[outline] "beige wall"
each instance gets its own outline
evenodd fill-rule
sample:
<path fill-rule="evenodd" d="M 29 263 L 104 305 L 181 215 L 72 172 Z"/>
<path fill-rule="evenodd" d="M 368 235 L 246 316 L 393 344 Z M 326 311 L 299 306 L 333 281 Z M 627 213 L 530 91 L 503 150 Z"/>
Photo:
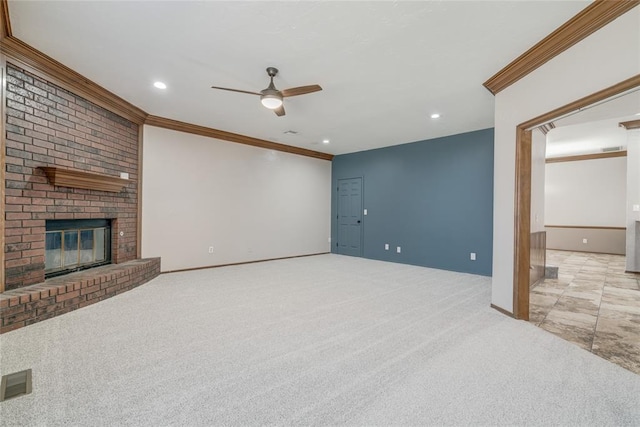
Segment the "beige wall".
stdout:
<path fill-rule="evenodd" d="M 640 206 L 640 129 L 627 131 L 627 194 L 626 225 L 627 229 L 626 236 L 626 271 L 640 272 L 640 210 L 634 210 L 634 206 Z"/>
<path fill-rule="evenodd" d="M 331 162 L 198 136 L 150 126 L 144 126 L 142 225 L 142 257 L 162 257 L 162 271 L 201 267 L 326 252 L 330 251 L 330 208 Z M 209 254 L 210 245 L 215 249 Z"/>
<path fill-rule="evenodd" d="M 545 225 L 554 225 L 621 227 L 626 227 L 626 181 L 627 157 L 615 157 L 577 161 L 550 163 L 546 163 L 545 190 Z"/>
<path fill-rule="evenodd" d="M 513 309 L 514 235 L 515 153 L 516 128 L 519 124 L 640 73 L 640 7 L 636 7 L 603 28 L 599 30 L 496 95 L 495 102 L 494 192 L 493 266 L 492 295 L 492 304 L 511 312 Z"/>
<path fill-rule="evenodd" d="M 545 199 L 545 217 L 546 225 L 569 227 L 547 227 L 547 249 L 553 249 L 625 255 L 626 224 L 627 168 L 627 157 L 615 157 L 577 161 L 550 163 L 546 164 Z M 622 229 L 613 230 L 606 227 L 621 227 Z M 583 225 L 589 228 L 575 228 Z"/>
<path fill-rule="evenodd" d="M 572 251 L 598 253 L 625 255 L 626 229 L 576 228 L 546 228 L 546 245 L 547 249 L 551 249 Z"/>

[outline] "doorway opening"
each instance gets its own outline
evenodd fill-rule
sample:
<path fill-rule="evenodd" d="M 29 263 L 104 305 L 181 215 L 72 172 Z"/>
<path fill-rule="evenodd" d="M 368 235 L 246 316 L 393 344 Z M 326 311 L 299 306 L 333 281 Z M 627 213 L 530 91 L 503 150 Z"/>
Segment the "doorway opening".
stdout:
<path fill-rule="evenodd" d="M 543 275 L 536 281 L 531 279 L 529 317 L 531 323 L 600 357 L 640 374 L 640 331 L 635 325 L 640 319 L 636 314 L 640 308 L 640 274 L 626 272 L 626 246 L 628 222 L 640 218 L 631 208 L 640 201 L 640 181 L 635 176 L 640 168 L 640 157 L 636 154 L 640 143 L 640 132 L 631 132 L 619 124 L 640 119 L 640 89 L 614 98 L 573 115 L 556 120 L 533 130 L 532 137 L 531 232 L 531 272 Z M 634 271 L 633 259 L 629 259 L 629 269 Z M 629 248 L 629 258 L 634 257 L 634 249 Z"/>
<path fill-rule="evenodd" d="M 640 335 L 629 337 L 629 322 L 634 323 L 637 319 L 628 319 L 640 306 L 640 273 L 631 273 L 640 271 L 637 254 L 640 250 L 640 233 L 636 236 L 634 227 L 628 225 L 634 217 L 635 212 L 630 213 L 630 204 L 638 201 L 625 200 L 627 215 L 627 225 L 624 229 L 627 244 L 626 259 L 622 256 L 590 254 L 576 251 L 568 252 L 542 251 L 550 260 L 565 269 L 565 276 L 573 274 L 582 275 L 579 280 L 586 279 L 585 286 L 600 287 L 600 290 L 590 289 L 599 300 L 594 314 L 589 312 L 591 302 L 575 300 L 573 306 L 567 297 L 563 302 L 558 297 L 556 317 L 572 317 L 578 318 L 594 316 L 593 328 L 580 328 L 575 325 L 562 332 L 556 325 L 548 325 L 552 332 L 600 356 L 640 374 L 640 348 L 636 344 Z M 546 241 L 535 238 L 539 231 L 535 224 L 535 213 L 532 209 L 532 160 L 534 153 L 533 134 L 542 128 L 548 131 L 553 128 L 555 123 L 580 111 L 596 111 L 594 107 L 629 94 L 640 97 L 640 74 L 629 79 L 517 126 L 516 167 L 516 201 L 514 291 L 514 316 L 519 319 L 530 320 L 530 288 L 536 267 L 537 242 Z M 633 151 L 633 167 L 640 170 L 640 140 L 635 133 L 628 139 Z M 619 123 L 626 129 L 640 129 L 640 116 L 631 120 Z M 640 172 L 632 178 L 627 177 L 627 183 L 640 182 Z M 568 292 L 582 292 L 577 285 Z M 543 256 L 541 263 L 544 268 L 547 264 Z M 561 313 L 563 303 L 566 307 L 565 313 Z M 541 313 L 536 313 L 534 308 L 534 320 Z M 588 300 L 587 295 L 582 293 L 583 300 Z M 640 102 L 635 102 L 635 108 L 640 107 Z M 639 215 L 635 222 L 640 223 Z"/>
<path fill-rule="evenodd" d="M 516 127 L 516 177 L 515 210 L 514 283 L 514 317 L 518 319 L 529 320 L 529 305 L 531 238 L 531 183 L 532 161 L 532 130 L 536 128 L 617 96 L 624 94 L 640 87 L 640 74 L 626 80 L 523 123 Z"/>

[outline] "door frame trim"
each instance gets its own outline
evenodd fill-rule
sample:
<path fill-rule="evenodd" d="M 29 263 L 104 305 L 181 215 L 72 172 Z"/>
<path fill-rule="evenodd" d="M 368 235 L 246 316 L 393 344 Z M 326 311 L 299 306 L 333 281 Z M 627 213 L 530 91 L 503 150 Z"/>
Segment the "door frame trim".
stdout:
<path fill-rule="evenodd" d="M 515 190 L 514 268 L 513 285 L 513 314 L 516 319 L 529 320 L 529 314 L 530 223 L 531 209 L 531 135 L 532 129 L 569 113 L 591 105 L 640 86 L 640 73 L 627 79 L 524 122 L 516 127 Z"/>

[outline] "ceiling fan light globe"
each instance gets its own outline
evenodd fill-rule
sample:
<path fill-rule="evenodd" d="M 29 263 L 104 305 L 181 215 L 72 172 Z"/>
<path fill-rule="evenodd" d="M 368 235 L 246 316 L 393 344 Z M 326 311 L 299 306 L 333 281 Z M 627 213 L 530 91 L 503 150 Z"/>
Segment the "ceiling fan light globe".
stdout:
<path fill-rule="evenodd" d="M 275 95 L 262 95 L 261 98 L 261 103 L 267 108 L 272 109 L 276 109 L 282 106 L 283 102 L 281 98 Z"/>

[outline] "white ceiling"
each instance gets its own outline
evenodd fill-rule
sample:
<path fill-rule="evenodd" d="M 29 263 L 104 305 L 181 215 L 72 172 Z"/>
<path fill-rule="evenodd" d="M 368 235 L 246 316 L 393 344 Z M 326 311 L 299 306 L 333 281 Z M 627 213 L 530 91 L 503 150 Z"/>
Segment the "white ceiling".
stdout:
<path fill-rule="evenodd" d="M 619 120 L 610 120 L 605 120 L 572 125 L 558 128 L 552 130 L 547 134 L 546 157 L 553 157 L 597 153 L 602 152 L 602 148 L 620 147 L 625 148 L 627 144 L 627 131 L 619 126 Z"/>
<path fill-rule="evenodd" d="M 151 114 L 333 154 L 341 154 L 488 128 L 494 125 L 494 99 L 481 83 L 588 5 L 589 1 L 427 1 L 339 2 L 317 1 L 286 2 L 156 1 L 9 1 L 10 18 L 14 35 Z M 266 66 L 275 66 L 281 70 L 274 82 L 279 89 L 319 83 L 325 90 L 285 100 L 286 116 L 280 117 L 261 106 L 258 97 L 209 89 L 211 85 L 258 91 L 267 86 Z M 169 88 L 162 92 L 151 85 L 156 79 L 165 82 Z M 442 115 L 437 121 L 429 118 L 434 111 Z M 327 146 L 319 142 L 326 137 L 332 141 Z M 288 130 L 298 131 L 297 135 L 283 134 Z"/>
<path fill-rule="evenodd" d="M 560 119 L 552 121 L 556 127 L 547 134 L 546 143 L 546 157 L 552 157 L 596 153 L 602 152 L 603 148 L 617 147 L 626 148 L 628 139 L 626 129 L 619 126 L 620 122 L 635 120 L 640 120 L 640 90 L 636 89 L 622 96 L 618 96 Z"/>

